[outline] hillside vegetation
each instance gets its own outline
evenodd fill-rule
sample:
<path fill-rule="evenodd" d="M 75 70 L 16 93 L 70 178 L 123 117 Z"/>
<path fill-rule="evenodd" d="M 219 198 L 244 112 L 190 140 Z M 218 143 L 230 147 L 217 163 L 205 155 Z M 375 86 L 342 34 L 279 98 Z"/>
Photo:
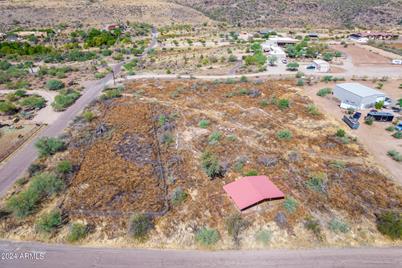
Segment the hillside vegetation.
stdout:
<path fill-rule="evenodd" d="M 258 1 L 252 0 L 218 0 L 214 1 L 208 0 L 174 0 L 175 2 L 198 10 L 216 20 L 225 20 L 231 23 L 237 23 L 243 25 L 258 26 L 262 25 L 273 26 L 293 26 L 298 27 L 302 26 L 349 27 L 357 26 L 364 27 L 397 25 L 401 23 L 402 17 L 401 13 L 402 7 L 402 1 L 398 0 L 308 0 L 284 0 L 280 1 L 272 0 L 262 0 Z"/>

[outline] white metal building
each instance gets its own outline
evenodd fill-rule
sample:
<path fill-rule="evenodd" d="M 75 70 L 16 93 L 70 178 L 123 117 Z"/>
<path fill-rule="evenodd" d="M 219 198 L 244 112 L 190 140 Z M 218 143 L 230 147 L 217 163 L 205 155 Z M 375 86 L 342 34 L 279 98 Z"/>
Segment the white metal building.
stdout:
<path fill-rule="evenodd" d="M 346 109 L 348 108 L 359 109 L 363 109 L 373 107 L 376 102 L 383 100 L 385 100 L 385 94 L 381 92 L 366 86 L 362 85 L 358 83 L 344 83 L 342 84 L 337 84 L 333 91 L 333 95 L 341 101 L 341 107 Z"/>
<path fill-rule="evenodd" d="M 312 65 L 314 66 L 316 71 L 319 72 L 320 72 L 324 73 L 329 72 L 330 68 L 330 64 L 326 61 L 322 60 L 314 60 Z"/>

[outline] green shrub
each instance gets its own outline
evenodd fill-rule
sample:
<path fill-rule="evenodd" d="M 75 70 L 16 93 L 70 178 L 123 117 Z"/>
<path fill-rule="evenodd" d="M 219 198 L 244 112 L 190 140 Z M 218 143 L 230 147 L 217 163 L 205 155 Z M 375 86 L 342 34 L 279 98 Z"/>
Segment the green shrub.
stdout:
<path fill-rule="evenodd" d="M 292 63 L 288 63 L 287 66 L 287 70 L 292 71 L 297 71 L 299 67 L 299 64 L 295 62 L 290 62 Z"/>
<path fill-rule="evenodd" d="M 288 130 L 282 130 L 277 133 L 277 138 L 281 140 L 291 140 L 292 138 L 292 133 Z"/>
<path fill-rule="evenodd" d="M 36 222 L 36 229 L 38 232 L 45 233 L 51 233 L 55 231 L 55 229 L 61 225 L 61 213 L 59 210 L 55 210 L 48 213 L 46 213 L 40 216 L 40 217 Z"/>
<path fill-rule="evenodd" d="M 32 176 L 43 170 L 46 166 L 41 164 L 32 163 L 29 167 L 28 170 L 29 176 Z"/>
<path fill-rule="evenodd" d="M 269 101 L 266 99 L 264 99 L 259 102 L 261 103 L 259 103 L 262 108 L 267 107 L 269 105 Z"/>
<path fill-rule="evenodd" d="M 130 234 L 134 239 L 142 241 L 146 239 L 150 230 L 153 229 L 153 223 L 151 219 L 147 216 L 143 214 L 135 214 L 137 215 L 133 215 L 131 219 L 130 218 L 129 231 Z"/>
<path fill-rule="evenodd" d="M 393 239 L 402 239 L 402 213 L 397 211 L 388 211 L 384 212 L 380 213 L 382 214 L 377 215 L 377 227 L 380 232 L 384 235 L 388 236 Z"/>
<path fill-rule="evenodd" d="M 243 219 L 241 215 L 242 214 L 236 213 L 234 214 L 233 214 L 225 220 L 225 223 L 228 234 L 232 237 L 233 242 L 237 245 L 239 245 L 240 239 L 239 241 L 239 236 L 241 232 L 245 230 L 249 225 L 249 222 Z"/>
<path fill-rule="evenodd" d="M 316 116 L 316 115 L 320 115 L 320 113 L 316 105 L 312 104 L 310 104 L 307 106 L 307 110 L 309 114 Z"/>
<path fill-rule="evenodd" d="M 95 115 L 90 111 L 85 111 L 82 115 L 85 121 L 90 122 L 95 118 Z"/>
<path fill-rule="evenodd" d="M 323 76 L 321 80 L 322 82 L 326 82 L 326 83 L 330 82 L 334 80 L 334 77 L 330 75 L 327 75 Z"/>
<path fill-rule="evenodd" d="M 296 78 L 302 78 L 305 74 L 302 72 L 298 71 L 296 75 Z"/>
<path fill-rule="evenodd" d="M 323 240 L 322 239 L 321 227 L 319 221 L 311 217 L 307 217 L 305 223 L 305 227 L 306 229 L 311 231 L 319 240 Z"/>
<path fill-rule="evenodd" d="M 287 99 L 280 99 L 277 103 L 278 107 L 282 110 L 289 108 L 290 104 L 289 105 L 289 100 Z"/>
<path fill-rule="evenodd" d="M 269 244 L 272 238 L 272 231 L 268 230 L 260 230 L 256 233 L 255 237 L 256 241 L 264 245 L 265 246 Z"/>
<path fill-rule="evenodd" d="M 345 130 L 341 129 L 338 129 L 336 133 L 336 136 L 339 137 L 345 137 L 346 133 Z"/>
<path fill-rule="evenodd" d="M 208 177 L 213 178 L 222 175 L 222 169 L 216 156 L 211 153 L 207 151 L 203 153 L 201 157 L 201 163 L 202 167 L 208 176 Z"/>
<path fill-rule="evenodd" d="M 210 229 L 205 227 L 203 227 L 196 233 L 195 238 L 196 242 L 203 246 L 211 246 L 215 244 L 219 241 L 220 237 L 218 231 L 214 229 Z"/>
<path fill-rule="evenodd" d="M 51 79 L 53 80 L 48 80 L 47 83 L 47 88 L 50 90 L 59 90 L 65 87 L 64 83 L 62 81 L 58 80 Z"/>
<path fill-rule="evenodd" d="M 72 164 L 68 160 L 64 160 L 60 162 L 59 162 L 56 168 L 57 172 L 62 174 L 66 174 L 72 172 L 73 168 Z"/>
<path fill-rule="evenodd" d="M 174 206 L 180 205 L 180 204 L 186 200 L 187 196 L 188 196 L 186 192 L 181 189 L 181 187 L 179 187 L 175 189 L 174 190 L 171 197 L 171 201 Z"/>
<path fill-rule="evenodd" d="M 6 115 L 11 115 L 16 113 L 17 111 L 18 113 L 18 109 L 15 105 L 8 101 L 0 101 L 0 112 Z"/>
<path fill-rule="evenodd" d="M 25 191 L 23 191 L 13 196 L 9 199 L 7 200 L 6 204 L 6 208 L 13 213 L 16 217 L 21 218 L 25 217 L 31 214 L 36 207 L 37 204 L 40 199 L 40 194 L 36 191 L 32 189 L 28 189 Z"/>
<path fill-rule="evenodd" d="M 209 144 L 213 145 L 214 144 L 218 143 L 220 141 L 222 134 L 219 132 L 214 132 L 209 136 L 208 140 Z"/>
<path fill-rule="evenodd" d="M 75 242 L 85 238 L 88 232 L 88 228 L 84 224 L 78 223 L 72 223 L 70 227 L 66 238 L 68 242 Z"/>
<path fill-rule="evenodd" d="M 298 79 L 296 85 L 300 87 L 303 86 L 304 86 L 304 79 L 300 79 L 302 78 Z"/>
<path fill-rule="evenodd" d="M 45 107 L 46 105 L 46 101 L 43 97 L 35 95 L 34 95 L 27 97 L 23 98 L 20 102 L 21 106 L 25 107 L 29 109 L 40 109 Z"/>
<path fill-rule="evenodd" d="M 395 150 L 391 150 L 387 152 L 388 156 L 389 156 L 394 160 L 398 162 L 402 162 L 402 154 L 401 154 Z"/>
<path fill-rule="evenodd" d="M 322 193 L 326 192 L 326 186 L 327 178 L 326 174 L 321 172 L 317 172 L 310 175 L 310 177 L 305 183 L 308 188 L 314 191 Z"/>
<path fill-rule="evenodd" d="M 328 224 L 330 230 L 336 233 L 342 232 L 340 233 L 346 233 L 349 231 L 349 227 L 347 223 L 343 222 L 342 220 L 337 218 L 333 218 Z"/>
<path fill-rule="evenodd" d="M 174 143 L 175 140 L 172 134 L 170 133 L 164 133 L 162 137 L 161 143 L 162 142 L 164 144 L 169 145 L 173 143 Z"/>
<path fill-rule="evenodd" d="M 206 128 L 208 127 L 210 122 L 208 121 L 210 120 L 203 119 L 201 120 L 200 121 L 198 125 L 200 128 Z"/>
<path fill-rule="evenodd" d="M 330 162 L 329 167 L 336 169 L 343 170 L 346 166 L 345 162 L 338 160 L 334 160 Z"/>
<path fill-rule="evenodd" d="M 297 210 L 298 204 L 297 200 L 292 197 L 288 196 L 290 197 L 286 197 L 284 201 L 284 207 L 288 213 L 293 213 Z"/>
<path fill-rule="evenodd" d="M 43 137 L 38 140 L 35 144 L 35 146 L 37 149 L 40 157 L 44 157 L 55 154 L 57 152 L 64 150 L 66 146 L 64 142 L 60 139 L 59 138 Z"/>
<path fill-rule="evenodd" d="M 43 197 L 50 196 L 59 192 L 65 187 L 64 182 L 59 178 L 53 174 L 49 173 L 41 173 L 39 174 L 34 176 L 31 181 L 29 187 L 29 189 L 31 189 L 35 191 L 40 194 L 40 197 Z"/>
<path fill-rule="evenodd" d="M 389 126 L 384 130 L 391 132 L 395 131 L 395 127 L 393 126 Z"/>
<path fill-rule="evenodd" d="M 227 135 L 226 139 L 227 137 L 227 140 L 232 141 L 236 141 L 237 139 L 236 135 L 232 134 L 228 134 L 230 135 Z"/>
<path fill-rule="evenodd" d="M 66 109 L 66 108 L 70 106 L 80 97 L 80 93 L 74 90 L 62 90 L 55 98 L 53 103 L 51 104 L 54 110 L 57 111 L 62 111 Z"/>
<path fill-rule="evenodd" d="M 103 94 L 102 94 L 100 98 L 103 100 L 113 99 L 114 98 L 118 98 L 122 96 L 122 90 L 118 88 L 113 88 L 115 89 L 109 89 L 105 90 Z"/>
<path fill-rule="evenodd" d="M 375 109 L 380 110 L 382 109 L 384 105 L 384 101 L 379 101 L 375 103 Z"/>
<path fill-rule="evenodd" d="M 374 118 L 370 116 L 366 117 L 364 121 L 365 123 L 365 124 L 369 125 L 373 125 L 374 121 Z"/>
<path fill-rule="evenodd" d="M 246 76 L 241 76 L 240 78 L 240 82 L 247 82 L 248 80 Z"/>
<path fill-rule="evenodd" d="M 247 171 L 245 174 L 245 176 L 257 176 L 258 174 L 259 173 L 255 170 L 249 170 L 251 171 Z"/>
<path fill-rule="evenodd" d="M 397 131 L 399 132 L 395 132 L 392 136 L 397 139 L 402 139 L 402 131 Z"/>
<path fill-rule="evenodd" d="M 324 88 L 320 89 L 317 93 L 317 96 L 323 97 L 327 95 L 332 93 L 332 89 L 330 88 Z"/>

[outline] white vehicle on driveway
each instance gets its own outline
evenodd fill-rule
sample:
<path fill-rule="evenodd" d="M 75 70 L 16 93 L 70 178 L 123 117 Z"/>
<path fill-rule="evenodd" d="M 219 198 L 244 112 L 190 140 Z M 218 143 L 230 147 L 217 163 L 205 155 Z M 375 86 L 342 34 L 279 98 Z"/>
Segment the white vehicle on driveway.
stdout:
<path fill-rule="evenodd" d="M 394 59 L 393 61 L 392 59 L 392 64 L 397 65 L 402 65 L 402 59 Z"/>

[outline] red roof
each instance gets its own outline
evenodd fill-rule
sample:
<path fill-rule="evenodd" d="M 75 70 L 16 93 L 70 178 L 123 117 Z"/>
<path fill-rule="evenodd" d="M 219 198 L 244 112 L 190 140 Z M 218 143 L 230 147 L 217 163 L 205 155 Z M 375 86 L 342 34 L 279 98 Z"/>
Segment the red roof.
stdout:
<path fill-rule="evenodd" d="M 267 176 L 250 176 L 248 177 L 244 177 L 226 185 L 223 187 L 226 192 L 232 199 L 240 210 L 243 210 L 252 206 L 260 202 L 265 200 L 285 198 L 283 192 L 278 189 L 276 185 L 269 180 Z"/>

